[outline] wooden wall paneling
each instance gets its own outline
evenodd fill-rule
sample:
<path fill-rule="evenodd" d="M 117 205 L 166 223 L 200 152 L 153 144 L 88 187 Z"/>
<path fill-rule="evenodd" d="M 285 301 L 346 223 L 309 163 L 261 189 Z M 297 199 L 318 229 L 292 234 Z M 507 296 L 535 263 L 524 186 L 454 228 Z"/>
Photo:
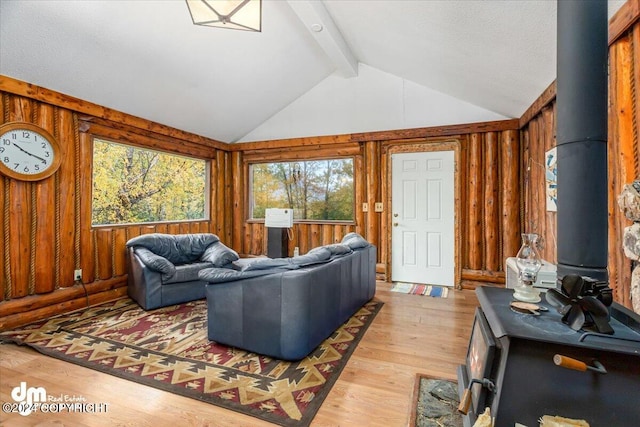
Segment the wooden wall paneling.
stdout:
<path fill-rule="evenodd" d="M 351 141 L 358 141 L 362 142 L 371 140 L 384 141 L 419 139 L 450 137 L 468 134 L 491 132 L 496 132 L 506 130 L 517 129 L 519 125 L 519 119 L 510 119 L 506 120 L 485 122 L 479 122 L 466 124 L 430 127 L 426 128 L 416 128 L 385 131 L 377 131 L 351 134 Z"/>
<path fill-rule="evenodd" d="M 364 167 L 364 158 L 360 155 L 355 157 L 354 162 L 354 171 L 355 203 L 356 208 L 354 213 L 355 217 L 356 232 L 366 238 L 366 230 L 364 229 L 365 219 L 365 214 L 362 210 L 362 204 L 367 200 L 365 184 L 365 180 L 363 175 Z"/>
<path fill-rule="evenodd" d="M 254 223 L 250 225 L 252 229 L 252 239 L 250 243 L 250 247 L 251 249 L 250 254 L 255 255 L 259 255 L 266 254 L 266 236 L 264 223 Z M 295 232 L 291 234 L 295 236 Z"/>
<path fill-rule="evenodd" d="M 219 150 L 216 150 L 208 163 L 208 188 L 205 189 L 208 195 L 208 204 L 207 208 L 209 216 L 209 229 L 211 233 L 218 235 L 222 240 L 224 236 L 220 236 L 218 229 L 218 223 L 217 200 L 220 189 L 218 188 L 217 181 L 219 172 L 218 159 Z"/>
<path fill-rule="evenodd" d="M 179 234 L 188 234 L 191 232 L 190 223 L 185 222 L 181 222 L 177 225 L 179 225 L 178 230 L 179 228 Z"/>
<path fill-rule="evenodd" d="M 34 291 L 39 294 L 55 290 L 55 237 L 56 233 L 55 222 L 55 209 L 54 211 L 56 192 L 54 176 L 45 179 L 34 183 L 35 199 L 35 216 L 36 220 L 35 229 L 35 247 L 31 249 L 36 252 L 33 262 L 35 266 L 34 276 Z M 37 112 L 36 124 L 54 134 L 54 108 L 46 104 L 40 104 L 36 106 Z"/>
<path fill-rule="evenodd" d="M 333 238 L 333 228 L 334 226 L 330 224 L 321 224 L 321 229 L 320 233 L 321 237 L 321 245 L 325 245 L 332 244 L 334 243 Z"/>
<path fill-rule="evenodd" d="M 501 161 L 500 170 L 502 193 L 501 219 L 502 231 L 502 263 L 506 257 L 516 256 L 521 244 L 520 239 L 520 176 L 519 172 L 520 166 L 520 159 L 519 154 L 520 150 L 519 143 L 518 131 L 512 130 L 502 132 L 500 151 L 501 149 L 500 157 Z"/>
<path fill-rule="evenodd" d="M 243 173 L 242 152 L 233 152 L 231 157 L 232 183 L 232 192 L 233 196 L 227 204 L 227 208 L 231 206 L 233 214 L 232 225 L 232 248 L 241 254 L 245 252 L 243 245 L 243 225 L 245 224 L 244 201 L 243 197 L 244 191 L 243 179 L 244 175 Z"/>
<path fill-rule="evenodd" d="M 631 264 L 621 249 L 622 239 L 625 227 L 631 224 L 620 211 L 617 205 L 617 198 L 625 184 L 629 183 L 636 179 L 638 174 L 637 165 L 638 154 L 637 139 L 634 143 L 634 97 L 632 92 L 633 66 L 633 54 L 630 37 L 623 37 L 617 40 L 610 48 L 610 56 L 612 63 L 610 78 L 611 111 L 609 115 L 609 140 L 618 144 L 608 144 L 610 170 L 609 175 L 610 190 L 609 205 L 609 242 L 610 283 L 614 291 L 615 300 L 628 306 L 630 302 L 629 284 Z"/>
<path fill-rule="evenodd" d="M 11 292 L 11 298 L 16 298 L 25 296 L 29 294 L 30 257 L 31 242 L 30 240 L 31 230 L 31 191 L 32 183 L 8 179 L 9 191 L 9 199 L 10 207 L 9 211 L 10 271 L 12 289 Z"/>
<path fill-rule="evenodd" d="M 619 298 L 623 297 L 616 288 L 619 281 L 619 272 L 623 268 L 624 257 L 617 248 L 619 235 L 617 228 L 617 224 L 618 220 L 617 215 L 618 209 L 615 198 L 610 196 L 616 193 L 620 189 L 615 168 L 608 167 L 608 189 L 609 193 L 608 202 L 608 210 L 609 214 L 608 219 L 608 269 L 610 286 L 614 289 L 614 300 L 619 301 Z M 616 111 L 619 105 L 618 97 L 619 73 L 620 68 L 616 66 L 618 63 L 617 43 L 609 48 L 609 58 L 611 66 L 609 80 L 609 99 L 610 97 L 608 116 L 608 137 L 609 141 L 613 141 L 616 135 L 619 135 Z M 619 158 L 619 144 L 607 144 L 607 150 L 608 164 L 611 165 Z"/>
<path fill-rule="evenodd" d="M 4 256 L 9 256 L 10 252 L 9 221 L 8 210 L 9 208 L 8 201 L 5 197 L 5 189 L 8 189 L 8 182 L 9 180 L 0 174 L 0 217 L 3 219 L 0 222 L 0 279 L 1 283 L 0 288 L 0 302 L 11 297 L 9 293 L 10 273 L 10 266 L 5 265 L 8 258 Z M 0 121 L 2 117 L 0 114 Z"/>
<path fill-rule="evenodd" d="M 380 152 L 380 172 L 381 176 L 380 181 L 380 201 L 384 202 L 386 207 L 384 211 L 380 216 L 380 227 L 379 225 L 380 234 L 379 243 L 377 247 L 378 258 L 378 262 L 383 264 L 386 267 L 389 263 L 389 246 L 390 224 L 393 213 L 392 211 L 391 196 L 389 185 L 390 180 L 386 178 L 390 172 L 389 163 L 388 165 L 389 157 L 387 154 L 387 149 L 381 147 Z M 345 235 L 348 231 L 346 229 L 344 233 Z"/>
<path fill-rule="evenodd" d="M 345 157 L 355 156 L 360 154 L 360 146 L 356 143 L 350 143 L 348 144 L 317 146 L 311 147 L 307 146 L 297 147 L 289 147 L 277 150 L 267 150 L 243 151 L 243 158 L 250 163 L 259 162 L 276 162 L 300 160 Z"/>
<path fill-rule="evenodd" d="M 379 159 L 380 155 L 379 144 L 375 141 L 369 141 L 364 144 L 364 169 L 361 170 L 364 175 L 364 200 L 368 203 L 369 207 L 368 212 L 365 213 L 366 231 L 364 237 L 372 244 L 379 246 L 379 237 L 380 233 L 379 226 L 379 219 L 382 214 L 375 211 L 374 206 L 376 202 L 382 202 L 380 195 L 380 176 Z M 388 210 L 390 207 L 386 205 L 385 209 Z M 361 204 L 358 209 L 363 209 Z"/>
<path fill-rule="evenodd" d="M 557 263 L 556 246 L 557 246 L 556 237 L 556 212 L 546 210 L 546 152 L 556 146 L 555 132 L 556 126 L 556 115 L 555 102 L 552 102 L 542 110 L 542 115 L 544 123 L 543 136 L 544 143 L 543 146 L 543 154 L 541 160 L 543 166 L 541 171 L 544 191 L 544 202 L 542 208 L 544 212 L 544 224 L 540 231 L 543 241 L 543 246 L 539 252 L 542 258 L 552 263 Z"/>
<path fill-rule="evenodd" d="M 460 232 L 459 242 L 461 246 L 460 259 L 461 267 L 466 269 L 469 265 L 468 236 L 469 225 L 468 216 L 469 209 L 468 190 L 468 156 L 469 136 L 465 135 L 460 138 L 460 151 L 459 162 L 456 166 L 460 175 L 460 209 L 461 217 L 459 222 Z"/>
<path fill-rule="evenodd" d="M 211 199 L 211 213 L 213 233 L 217 235 L 225 244 L 230 242 L 225 233 L 225 222 L 226 218 L 225 213 L 225 157 L 223 151 L 217 151 L 215 157 L 211 162 Z"/>
<path fill-rule="evenodd" d="M 105 280 L 112 277 L 113 264 L 112 251 L 113 246 L 112 242 L 113 238 L 113 230 L 109 228 L 100 228 L 95 230 L 96 242 L 97 278 L 101 280 Z"/>
<path fill-rule="evenodd" d="M 346 233 L 345 231 L 346 227 L 347 226 L 341 225 L 337 225 L 333 227 L 333 241 L 337 243 L 341 242 L 342 239 Z"/>
<path fill-rule="evenodd" d="M 537 155 L 539 151 L 540 141 L 540 132 L 539 132 L 541 117 L 537 116 L 531 123 L 530 129 L 529 152 L 529 156 L 526 160 L 525 183 L 528 194 L 528 202 L 529 220 L 525 227 L 525 232 L 530 233 L 538 233 L 540 225 L 539 220 L 539 215 L 540 201 L 539 197 L 541 189 L 539 185 L 538 176 L 539 169 L 538 166 L 539 158 Z"/>
<path fill-rule="evenodd" d="M 113 270 L 116 277 L 121 276 L 127 273 L 126 248 L 127 234 L 125 228 L 118 228 L 113 230 Z"/>
<path fill-rule="evenodd" d="M 96 269 L 94 253 L 95 234 L 92 229 L 92 204 L 93 182 L 93 142 L 90 134 L 81 131 L 79 134 L 79 151 L 77 154 L 81 166 L 79 179 L 80 181 L 80 213 L 80 231 L 80 258 L 77 262 L 82 270 L 82 283 L 90 283 L 94 281 L 96 276 Z"/>
<path fill-rule="evenodd" d="M 166 223 L 156 224 L 156 228 L 155 232 L 164 234 L 168 234 L 168 224 Z M 131 239 L 130 238 L 129 236 L 127 240 Z"/>
<path fill-rule="evenodd" d="M 171 223 L 167 225 L 167 230 L 168 234 L 179 234 L 181 233 L 180 228 L 180 224 L 178 223 Z"/>
<path fill-rule="evenodd" d="M 299 223 L 298 226 L 298 234 L 297 232 L 298 237 L 300 254 L 304 254 L 308 252 L 312 247 L 310 241 L 310 225 L 305 223 Z"/>
<path fill-rule="evenodd" d="M 485 212 L 484 216 L 485 220 L 484 235 L 485 270 L 493 271 L 499 271 L 501 263 L 501 255 L 499 238 L 500 224 L 499 179 L 498 181 L 499 163 L 498 133 L 494 132 L 489 132 L 484 135 L 484 165 L 483 169 L 484 173 L 484 202 L 483 204 Z"/>
<path fill-rule="evenodd" d="M 309 227 L 310 231 L 310 238 L 309 249 L 311 249 L 321 245 L 322 243 L 321 237 L 322 227 L 321 225 L 316 223 L 312 223 Z"/>
<path fill-rule="evenodd" d="M 243 235 L 242 242 L 243 251 L 238 253 L 251 253 L 252 250 L 253 228 L 251 223 L 244 221 L 240 224 L 242 224 Z"/>
<path fill-rule="evenodd" d="M 468 236 L 468 268 L 480 271 L 483 267 L 483 219 L 484 213 L 482 197 L 483 195 L 483 183 L 482 134 L 475 133 L 470 135 L 469 141 L 468 162 L 469 173 L 468 178 L 468 207 L 467 216 L 468 224 L 467 228 Z"/>
<path fill-rule="evenodd" d="M 234 224 L 233 223 L 234 213 L 232 208 L 234 196 L 233 179 L 232 157 L 230 153 L 225 153 L 224 158 L 224 175 L 222 183 L 222 188 L 224 188 L 223 198 L 221 202 L 223 207 L 224 219 L 224 233 L 225 237 L 224 241 L 228 246 L 232 246 L 233 236 L 232 238 Z"/>
<path fill-rule="evenodd" d="M 134 129 L 128 126 L 109 121 L 104 121 L 93 119 L 90 121 L 83 120 L 84 127 L 88 127 L 88 131 L 95 136 L 104 139 L 118 142 L 122 142 L 144 148 L 158 151 L 176 153 L 192 157 L 195 156 L 199 158 L 209 158 L 213 151 L 211 147 L 201 145 L 182 140 L 177 139 L 149 131 L 140 129 Z"/>
<path fill-rule="evenodd" d="M 31 247 L 30 238 L 31 234 L 32 206 L 31 192 L 33 184 L 12 179 L 6 179 L 8 186 L 8 202 L 10 207 L 8 212 L 9 230 L 9 256 L 10 260 L 11 294 L 12 298 L 28 295 L 29 291 Z M 28 99 L 16 96 L 9 96 L 8 121 L 14 121 L 31 122 L 32 114 L 32 105 Z"/>
<path fill-rule="evenodd" d="M 519 203 L 520 209 L 519 216 L 520 228 L 523 233 L 525 229 L 525 225 L 527 222 L 529 201 L 528 199 L 528 191 L 526 181 L 528 179 L 527 168 L 527 160 L 529 151 L 530 137 L 529 127 L 527 124 L 527 127 L 523 128 L 520 133 L 520 146 L 521 146 L 519 155 L 520 175 L 520 192 L 519 190 L 520 198 Z"/>
<path fill-rule="evenodd" d="M 8 190 L 8 178 L 0 174 L 0 217 L 3 221 L 0 221 L 0 279 L 1 283 L 0 288 L 0 301 L 10 298 L 9 290 L 10 276 L 10 268 L 5 265 L 8 260 L 5 256 L 9 256 L 10 252 L 9 241 L 9 218 L 8 214 L 9 204 L 9 200 L 5 198 L 5 190 Z M 9 96 L 0 92 L 0 123 L 5 123 L 5 112 L 8 117 L 8 109 L 5 109 L 5 101 L 8 106 Z"/>
<path fill-rule="evenodd" d="M 76 266 L 75 254 L 76 234 L 76 188 L 75 184 L 76 174 L 75 130 L 73 113 L 68 110 L 57 109 L 58 121 L 58 139 L 62 156 L 62 162 L 56 174 L 56 184 L 59 190 L 58 196 L 59 216 L 59 228 L 58 257 L 59 261 L 58 270 L 59 287 L 74 286 L 74 270 Z"/>

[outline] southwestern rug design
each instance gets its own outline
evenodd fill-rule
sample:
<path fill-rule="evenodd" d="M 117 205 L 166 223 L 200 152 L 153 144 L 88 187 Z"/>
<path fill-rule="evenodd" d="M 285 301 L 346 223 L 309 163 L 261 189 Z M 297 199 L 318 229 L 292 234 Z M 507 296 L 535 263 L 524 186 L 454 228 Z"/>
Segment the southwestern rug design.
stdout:
<path fill-rule="evenodd" d="M 390 290 L 394 292 L 416 295 L 421 295 L 435 297 L 447 298 L 449 290 L 445 287 L 433 285 L 419 284 L 400 282 L 394 282 Z"/>
<path fill-rule="evenodd" d="M 297 362 L 282 361 L 208 341 L 206 329 L 207 318 L 206 299 L 145 312 L 132 300 L 125 298 L 31 324 L 12 331 L 0 333 L 0 341 L 26 345 L 46 355 L 170 392 L 196 399 L 284 426 L 308 426 L 364 334 L 384 303 L 374 300 L 366 304 L 307 357 Z"/>

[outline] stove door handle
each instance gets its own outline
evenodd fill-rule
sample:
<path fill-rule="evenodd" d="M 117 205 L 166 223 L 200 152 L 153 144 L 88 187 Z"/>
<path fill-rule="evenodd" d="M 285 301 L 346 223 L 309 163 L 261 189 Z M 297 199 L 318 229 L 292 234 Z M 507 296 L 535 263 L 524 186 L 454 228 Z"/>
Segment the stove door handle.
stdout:
<path fill-rule="evenodd" d="M 559 354 L 555 354 L 553 358 L 554 363 L 558 366 L 583 372 L 589 370 L 603 374 L 608 373 L 602 364 L 596 360 L 592 361 L 594 366 L 588 366 L 585 362 L 565 356 Z"/>

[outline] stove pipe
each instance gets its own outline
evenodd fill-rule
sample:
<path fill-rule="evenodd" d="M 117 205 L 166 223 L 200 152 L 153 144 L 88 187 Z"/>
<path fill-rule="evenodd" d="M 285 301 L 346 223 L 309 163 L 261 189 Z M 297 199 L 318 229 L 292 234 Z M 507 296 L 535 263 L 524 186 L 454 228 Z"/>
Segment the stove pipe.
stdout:
<path fill-rule="evenodd" d="M 558 1 L 557 8 L 557 157 L 557 236 L 558 280 L 568 274 L 576 274 L 607 281 L 608 245 L 607 231 L 608 223 L 607 160 L 607 82 L 608 21 L 606 0 Z"/>

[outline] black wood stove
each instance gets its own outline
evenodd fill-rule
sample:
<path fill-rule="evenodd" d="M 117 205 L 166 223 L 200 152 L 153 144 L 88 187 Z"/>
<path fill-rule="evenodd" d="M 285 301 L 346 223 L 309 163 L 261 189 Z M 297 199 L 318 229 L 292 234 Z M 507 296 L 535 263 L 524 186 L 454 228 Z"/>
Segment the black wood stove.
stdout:
<path fill-rule="evenodd" d="M 471 390 L 471 406 L 464 420 L 465 426 L 471 426 L 486 407 L 490 407 L 497 427 L 513 427 L 516 422 L 531 427 L 538 426 L 538 419 L 544 415 L 555 415 L 586 420 L 593 427 L 640 426 L 640 316 L 615 303 L 610 306 L 611 317 L 609 322 L 614 331 L 611 335 L 574 330 L 562 321 L 559 312 L 545 301 L 539 304 L 544 309 L 537 314 L 517 312 L 511 308 L 513 290 L 499 288 L 481 287 L 476 290 L 480 306 L 477 310 L 465 365 L 458 368 L 458 381 L 461 398 L 467 389 Z M 562 360 L 568 360 L 573 369 L 557 365 Z"/>

